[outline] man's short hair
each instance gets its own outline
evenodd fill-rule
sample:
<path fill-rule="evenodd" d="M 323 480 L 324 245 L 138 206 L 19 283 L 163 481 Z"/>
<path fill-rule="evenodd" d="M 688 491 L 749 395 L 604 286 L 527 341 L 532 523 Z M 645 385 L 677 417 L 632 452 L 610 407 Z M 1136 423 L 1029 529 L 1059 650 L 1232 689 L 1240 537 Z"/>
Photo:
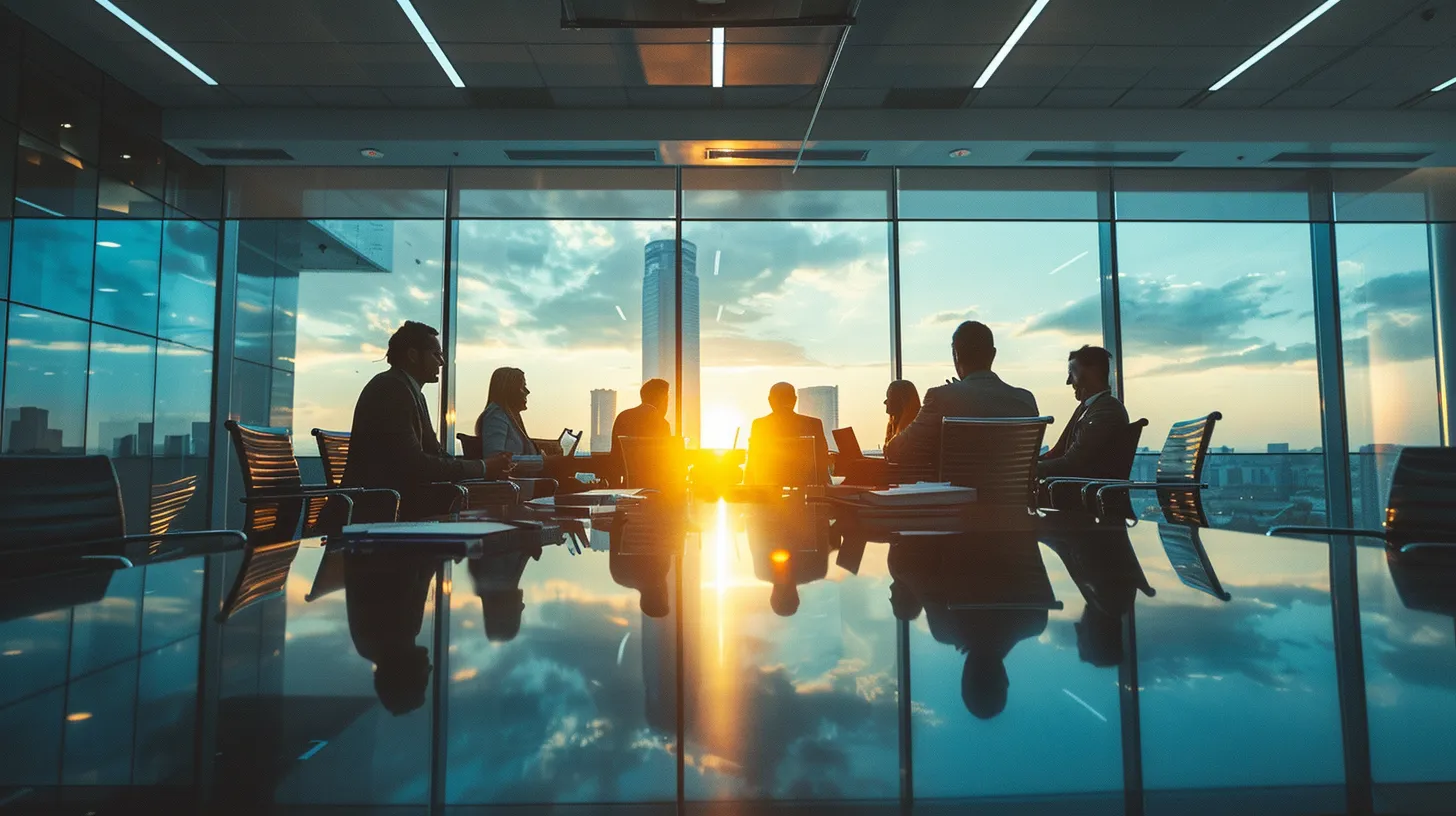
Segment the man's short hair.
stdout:
<path fill-rule="evenodd" d="M 994 356 L 995 349 L 993 334 L 989 327 L 977 321 L 964 321 L 955 331 L 952 338 L 952 345 L 956 358 L 964 364 L 973 367 L 988 367 Z"/>
<path fill-rule="evenodd" d="M 1076 362 L 1080 366 L 1098 372 L 1104 381 L 1109 380 L 1112 354 L 1103 347 L 1085 345 L 1080 348 L 1069 353 L 1068 360 Z"/>
<path fill-rule="evenodd" d="M 439 336 L 439 330 L 424 323 L 406 320 L 393 334 L 390 338 L 386 355 L 387 362 L 394 367 L 407 363 L 407 352 L 413 348 L 423 351 L 432 350 L 433 346 L 431 339 Z"/>
<path fill-rule="evenodd" d="M 671 387 L 669 382 L 664 379 L 658 378 L 653 378 L 643 383 L 640 389 L 640 396 L 643 402 L 650 404 L 657 405 L 657 403 L 652 401 L 651 397 L 655 395 L 661 395 L 666 396 L 670 395 Z"/>

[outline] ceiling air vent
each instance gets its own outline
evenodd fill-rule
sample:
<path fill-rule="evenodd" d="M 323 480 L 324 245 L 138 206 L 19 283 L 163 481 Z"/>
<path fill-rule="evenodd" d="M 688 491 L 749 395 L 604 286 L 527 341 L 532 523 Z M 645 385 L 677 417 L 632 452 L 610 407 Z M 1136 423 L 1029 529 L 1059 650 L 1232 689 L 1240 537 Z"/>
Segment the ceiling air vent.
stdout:
<path fill-rule="evenodd" d="M 200 147 L 199 152 L 212 159 L 224 161 L 295 161 L 294 157 L 285 150 L 277 148 L 244 148 L 222 147 Z"/>
<path fill-rule="evenodd" d="M 1358 151 L 1354 152 L 1283 152 L 1268 160 L 1275 163 L 1325 164 L 1354 163 L 1413 163 L 1426 159 L 1431 153 Z"/>
<path fill-rule="evenodd" d="M 711 148 L 706 151 L 707 159 L 740 159 L 770 161 L 795 161 L 798 157 L 798 149 L 739 149 Z M 803 162 L 863 162 L 867 160 L 868 150 L 830 149 L 806 149 L 802 157 Z"/>
<path fill-rule="evenodd" d="M 1031 162 L 1102 163 L 1167 163 L 1175 161 L 1182 155 L 1182 151 L 1129 151 L 1107 150 L 1035 150 L 1024 159 Z"/>
<path fill-rule="evenodd" d="M 582 149 L 578 150 L 562 149 L 558 150 L 544 149 L 517 149 L 505 151 L 507 158 L 516 162 L 584 162 L 603 163 L 626 162 L 659 162 L 658 152 L 654 149 Z"/>

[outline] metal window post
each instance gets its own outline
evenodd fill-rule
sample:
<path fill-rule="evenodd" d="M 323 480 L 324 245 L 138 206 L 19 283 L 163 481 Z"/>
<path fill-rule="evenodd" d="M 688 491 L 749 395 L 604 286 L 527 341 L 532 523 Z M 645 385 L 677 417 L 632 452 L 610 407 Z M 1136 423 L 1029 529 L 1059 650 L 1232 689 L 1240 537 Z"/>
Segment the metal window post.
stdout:
<path fill-rule="evenodd" d="M 1429 249 L 1432 280 L 1438 390 L 1439 420 L 1442 444 L 1448 446 L 1456 444 L 1456 407 L 1452 403 L 1453 390 L 1456 390 L 1456 223 L 1429 223 Z"/>
<path fill-rule="evenodd" d="M 1102 303 L 1102 325 L 1103 345 L 1111 355 L 1112 367 L 1111 384 L 1117 397 L 1125 402 L 1123 354 L 1120 309 L 1120 286 L 1117 250 L 1117 224 L 1115 218 L 1115 197 L 1112 187 L 1112 174 L 1108 173 L 1104 189 L 1097 194 L 1103 199 L 1103 206 L 1099 207 L 1105 217 L 1098 221 L 1099 241 L 1099 261 Z"/>

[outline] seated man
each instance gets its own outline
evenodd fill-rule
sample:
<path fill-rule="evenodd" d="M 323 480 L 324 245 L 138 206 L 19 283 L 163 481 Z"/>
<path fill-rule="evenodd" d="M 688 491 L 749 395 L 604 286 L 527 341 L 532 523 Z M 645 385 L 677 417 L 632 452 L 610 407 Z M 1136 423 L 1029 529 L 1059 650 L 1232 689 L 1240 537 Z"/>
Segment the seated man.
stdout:
<path fill-rule="evenodd" d="M 803 485 L 807 480 L 808 484 L 829 484 L 829 457 L 826 437 L 821 419 L 796 413 L 797 393 L 792 384 L 781 382 L 771 387 L 768 399 L 772 413 L 753 421 L 750 434 L 746 482 L 752 484 Z M 813 437 L 813 462 L 801 461 L 786 443 L 788 439 Z"/>
<path fill-rule="evenodd" d="M 1112 393 L 1109 381 L 1111 355 L 1105 348 L 1085 346 L 1069 354 L 1067 384 L 1071 386 L 1079 403 L 1055 445 L 1042 456 L 1037 465 L 1038 477 L 1065 476 L 1093 478 L 1126 479 L 1127 472 L 1113 472 L 1120 458 L 1116 447 L 1128 425 L 1128 415 L 1124 407 Z"/>
<path fill-rule="evenodd" d="M 457 458 L 444 452 L 430 418 L 428 406 L 420 385 L 438 381 L 443 358 L 438 331 L 431 326 L 408 320 L 390 337 L 386 358 L 391 368 L 374 376 L 360 394 L 352 422 L 350 448 L 341 486 L 347 487 L 391 488 L 401 493 L 400 517 L 407 520 L 449 511 L 440 505 L 441 491 L 426 488 L 431 482 L 503 477 L 509 465 L 509 456 L 496 456 L 484 460 Z"/>
<path fill-rule="evenodd" d="M 670 437 L 671 429 L 666 417 L 670 396 L 670 385 L 665 379 L 650 379 L 640 387 L 641 405 L 623 410 L 615 419 L 612 430 L 611 465 L 614 481 L 619 481 L 625 474 L 624 455 L 620 441 L 622 437 Z"/>
<path fill-rule="evenodd" d="M 942 417 L 986 418 L 1039 416 L 1037 405 L 1032 392 L 1006 384 L 991 369 L 996 353 L 992 332 L 985 324 L 967 320 L 957 328 L 952 337 L 953 361 L 958 379 L 928 390 L 921 408 L 912 423 L 886 444 L 885 457 L 891 463 L 919 470 L 934 471 L 938 464 Z"/>

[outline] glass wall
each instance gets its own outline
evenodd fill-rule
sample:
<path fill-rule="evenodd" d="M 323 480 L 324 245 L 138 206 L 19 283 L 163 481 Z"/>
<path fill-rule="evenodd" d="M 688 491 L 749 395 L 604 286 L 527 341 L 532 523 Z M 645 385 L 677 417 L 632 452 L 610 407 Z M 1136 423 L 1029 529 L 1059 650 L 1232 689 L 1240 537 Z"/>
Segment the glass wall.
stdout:
<path fill-rule="evenodd" d="M 118 476 L 129 532 L 144 532 L 150 527 L 154 495 L 165 488 L 193 491 L 170 530 L 207 528 L 218 229 L 222 173 L 192 163 L 160 142 L 160 112 L 45 38 L 0 11 L 0 305 L 3 364 L 0 386 L 0 454 L 108 455 Z M 94 603 L 0 621 L 0 734 L 0 786 L 179 784 L 191 783 L 202 613 L 202 561 L 197 560 L 119 571 L 97 585 L 94 576 L 60 580 L 55 597 L 95 597 Z"/>

